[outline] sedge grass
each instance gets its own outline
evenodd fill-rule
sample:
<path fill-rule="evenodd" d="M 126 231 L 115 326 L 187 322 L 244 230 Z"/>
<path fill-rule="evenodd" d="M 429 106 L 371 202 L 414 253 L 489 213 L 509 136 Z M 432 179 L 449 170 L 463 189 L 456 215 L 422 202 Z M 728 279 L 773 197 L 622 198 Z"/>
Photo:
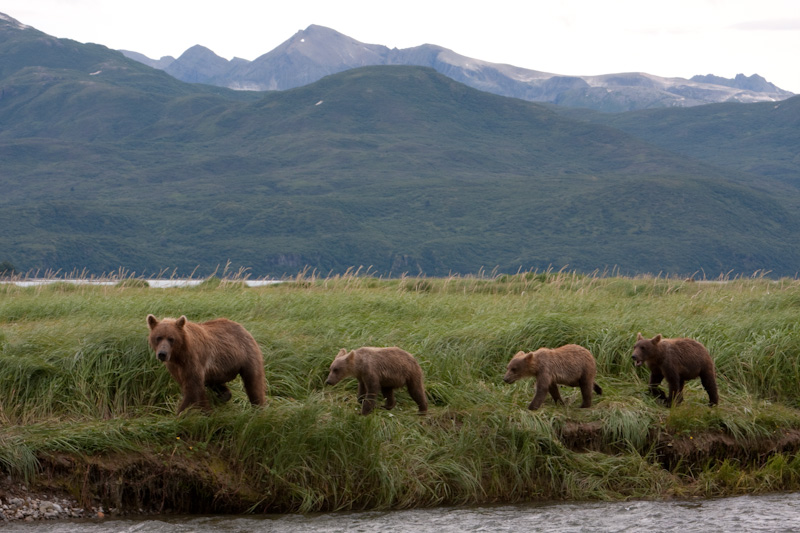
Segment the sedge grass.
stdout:
<path fill-rule="evenodd" d="M 739 279 L 700 283 L 659 277 L 624 278 L 551 271 L 504 276 L 380 279 L 359 273 L 325 278 L 307 272 L 278 285 L 248 289 L 240 280 L 211 279 L 193 288 L 156 289 L 132 280 L 98 287 L 66 283 L 25 288 L 0 284 L 0 469 L 35 482 L 43 460 L 57 453 L 85 459 L 135 454 L 196 465 L 216 482 L 224 480 L 241 499 L 240 511 L 301 511 L 396 508 L 458 503 L 505 502 L 539 499 L 614 499 L 717 494 L 747 490 L 797 490 L 800 486 L 797 460 L 780 453 L 766 454 L 757 464 L 747 457 L 709 457 L 691 468 L 664 469 L 657 448 L 661 434 L 689 437 L 709 432 L 727 435 L 745 448 L 784 431 L 800 431 L 800 335 L 792 318 L 800 304 L 800 283 L 794 280 Z M 233 400 L 207 414 L 191 412 L 176 418 L 178 387 L 147 347 L 147 313 L 202 321 L 222 315 L 241 323 L 254 335 L 263 350 L 269 391 L 265 408 L 250 408 L 238 379 L 232 383 Z M 324 386 L 329 364 L 340 348 L 399 345 L 416 356 L 424 370 L 431 412 L 422 418 L 405 390 L 398 391 L 398 407 L 366 417 L 358 415 L 355 380 Z M 631 366 L 630 352 L 637 334 L 695 337 L 708 347 L 717 364 L 721 403 L 708 409 L 706 392 L 695 382 L 687 383 L 684 404 L 668 411 L 647 394 L 647 372 Z M 508 385 L 501 380 L 507 362 L 516 351 L 579 343 L 593 351 L 603 392 L 591 409 L 581 409 L 578 389 L 563 388 L 564 407 L 547 402 L 537 413 L 525 409 L 534 392 L 531 380 Z M 562 439 L 567 424 L 585 428 L 595 441 L 590 450 L 572 449 Z"/>

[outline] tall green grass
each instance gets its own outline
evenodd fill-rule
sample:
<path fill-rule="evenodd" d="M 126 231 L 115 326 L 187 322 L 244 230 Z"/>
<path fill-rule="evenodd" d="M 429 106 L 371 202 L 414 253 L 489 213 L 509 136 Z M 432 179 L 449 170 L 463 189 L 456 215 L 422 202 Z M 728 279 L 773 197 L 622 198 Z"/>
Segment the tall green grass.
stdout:
<path fill-rule="evenodd" d="M 212 510 L 291 511 L 386 508 L 541 499 L 610 499 L 718 494 L 735 491 L 800 489 L 800 469 L 789 454 L 800 445 L 796 440 L 770 451 L 762 444 L 800 430 L 800 349 L 794 315 L 800 305 L 800 284 L 795 280 L 738 279 L 698 283 L 660 277 L 625 278 L 557 272 L 504 276 L 380 279 L 358 273 L 324 278 L 307 272 L 276 286 L 249 288 L 239 281 L 213 279 L 194 288 L 157 289 L 131 282 L 99 287 L 67 284 L 33 287 L 0 286 L 0 469 L 34 483 L 60 455 L 72 457 L 74 473 L 61 473 L 65 489 L 85 493 L 85 469 L 113 479 L 138 478 L 135 488 L 94 489 L 94 495 L 134 506 L 133 498 L 158 498 L 186 511 L 200 500 Z M 147 347 L 147 313 L 202 321 L 222 315 L 245 325 L 264 351 L 268 388 L 267 406 L 256 410 L 249 405 L 239 380 L 232 383 L 233 400 L 207 414 L 191 412 L 176 418 L 179 388 Z M 399 391 L 396 410 L 359 416 L 354 379 L 326 388 L 327 369 L 339 348 L 397 345 L 416 355 L 425 373 L 431 413 L 421 418 L 406 391 Z M 629 356 L 637 333 L 695 337 L 708 347 L 717 364 L 721 399 L 719 407 L 709 409 L 705 392 L 696 381 L 687 384 L 684 404 L 668 411 L 647 394 L 647 371 L 632 366 Z M 590 410 L 579 409 L 580 391 L 562 387 L 565 407 L 547 402 L 539 412 L 528 412 L 533 382 L 502 383 L 505 365 L 516 351 L 579 343 L 593 351 L 603 392 Z M 675 458 L 665 444 L 670 437 L 680 446 L 700 436 L 723 436 L 737 443 L 728 456 L 694 450 L 691 456 Z M 179 496 L 178 480 L 195 488 L 194 504 Z M 162 475 L 139 476 L 142 467 Z"/>

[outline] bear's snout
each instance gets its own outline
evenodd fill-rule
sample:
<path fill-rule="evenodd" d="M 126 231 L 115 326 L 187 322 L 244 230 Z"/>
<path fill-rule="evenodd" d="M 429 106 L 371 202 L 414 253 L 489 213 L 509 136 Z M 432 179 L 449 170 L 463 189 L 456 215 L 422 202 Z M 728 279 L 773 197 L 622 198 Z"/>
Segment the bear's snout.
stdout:
<path fill-rule="evenodd" d="M 165 351 L 160 351 L 157 353 L 157 357 L 160 361 L 165 362 L 167 361 L 168 357 L 168 353 Z"/>
<path fill-rule="evenodd" d="M 635 355 L 633 355 L 632 358 L 632 360 L 635 366 L 641 366 L 643 362 L 642 361 L 642 360 Z"/>

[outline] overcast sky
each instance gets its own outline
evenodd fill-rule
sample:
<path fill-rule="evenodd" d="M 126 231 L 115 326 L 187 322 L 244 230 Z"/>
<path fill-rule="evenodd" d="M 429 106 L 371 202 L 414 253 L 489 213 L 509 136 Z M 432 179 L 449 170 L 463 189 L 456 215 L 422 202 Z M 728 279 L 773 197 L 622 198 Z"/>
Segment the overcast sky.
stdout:
<path fill-rule="evenodd" d="M 234 56 L 251 60 L 267 52 L 311 24 L 326 26 L 362 42 L 401 48 L 433 43 L 473 58 L 559 74 L 586 75 L 626 72 L 645 72 L 661 76 L 688 78 L 696 74 L 713 74 L 730 78 L 739 73 L 760 75 L 784 89 L 800 94 L 800 0 L 483 0 L 405 0 L 393 2 L 367 0 L 0 0 L 0 11 L 49 35 L 139 52 L 153 58 L 169 55 L 176 57 L 197 43 L 230 60 Z"/>

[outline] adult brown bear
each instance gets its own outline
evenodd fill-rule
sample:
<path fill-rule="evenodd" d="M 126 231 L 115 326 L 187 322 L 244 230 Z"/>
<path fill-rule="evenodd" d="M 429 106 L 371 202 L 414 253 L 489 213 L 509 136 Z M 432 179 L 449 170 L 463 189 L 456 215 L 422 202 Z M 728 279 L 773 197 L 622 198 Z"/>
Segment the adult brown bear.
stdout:
<path fill-rule="evenodd" d="M 417 403 L 420 415 L 427 413 L 427 401 L 423 381 L 423 374 L 420 365 L 412 355 L 397 347 L 362 347 L 349 352 L 342 348 L 331 364 L 326 384 L 334 385 L 346 377 L 355 377 L 358 382 L 358 399 L 362 404 L 361 414 L 366 415 L 374 409 L 378 392 L 382 393 L 385 399 L 384 409 L 391 410 L 396 404 L 394 389 L 405 386 L 413 400 Z"/>
<path fill-rule="evenodd" d="M 519 350 L 508 364 L 506 373 L 503 379 L 509 384 L 525 377 L 536 377 L 536 391 L 528 409 L 536 410 L 543 404 L 549 392 L 556 403 L 563 403 L 558 388 L 558 384 L 576 387 L 580 387 L 582 395 L 582 409 L 592 406 L 592 391 L 602 395 L 602 389 L 595 383 L 596 371 L 596 362 L 590 351 L 578 345 L 570 344 L 555 349 L 543 348 L 527 353 Z"/>
<path fill-rule="evenodd" d="M 687 338 L 664 338 L 659 334 L 649 340 L 638 333 L 632 357 L 635 366 L 646 365 L 650 370 L 649 391 L 670 406 L 681 402 L 685 381 L 699 377 L 709 397 L 710 406 L 717 405 L 719 400 L 715 374 L 715 366 L 707 349 L 698 341 Z M 663 379 L 667 379 L 668 393 L 666 396 L 659 386 Z"/>
<path fill-rule="evenodd" d="M 252 405 L 264 405 L 266 384 L 262 353 L 257 343 L 249 332 L 239 324 L 223 317 L 202 323 L 189 322 L 184 315 L 177 319 L 165 318 L 160 321 L 150 313 L 146 318 L 150 330 L 149 343 L 158 359 L 164 363 L 170 373 L 180 386 L 183 398 L 177 410 L 178 414 L 188 407 L 196 406 L 206 410 L 210 408 L 204 387 L 209 387 L 223 401 L 229 400 L 232 395 L 226 384 L 240 374 L 248 397 Z"/>

